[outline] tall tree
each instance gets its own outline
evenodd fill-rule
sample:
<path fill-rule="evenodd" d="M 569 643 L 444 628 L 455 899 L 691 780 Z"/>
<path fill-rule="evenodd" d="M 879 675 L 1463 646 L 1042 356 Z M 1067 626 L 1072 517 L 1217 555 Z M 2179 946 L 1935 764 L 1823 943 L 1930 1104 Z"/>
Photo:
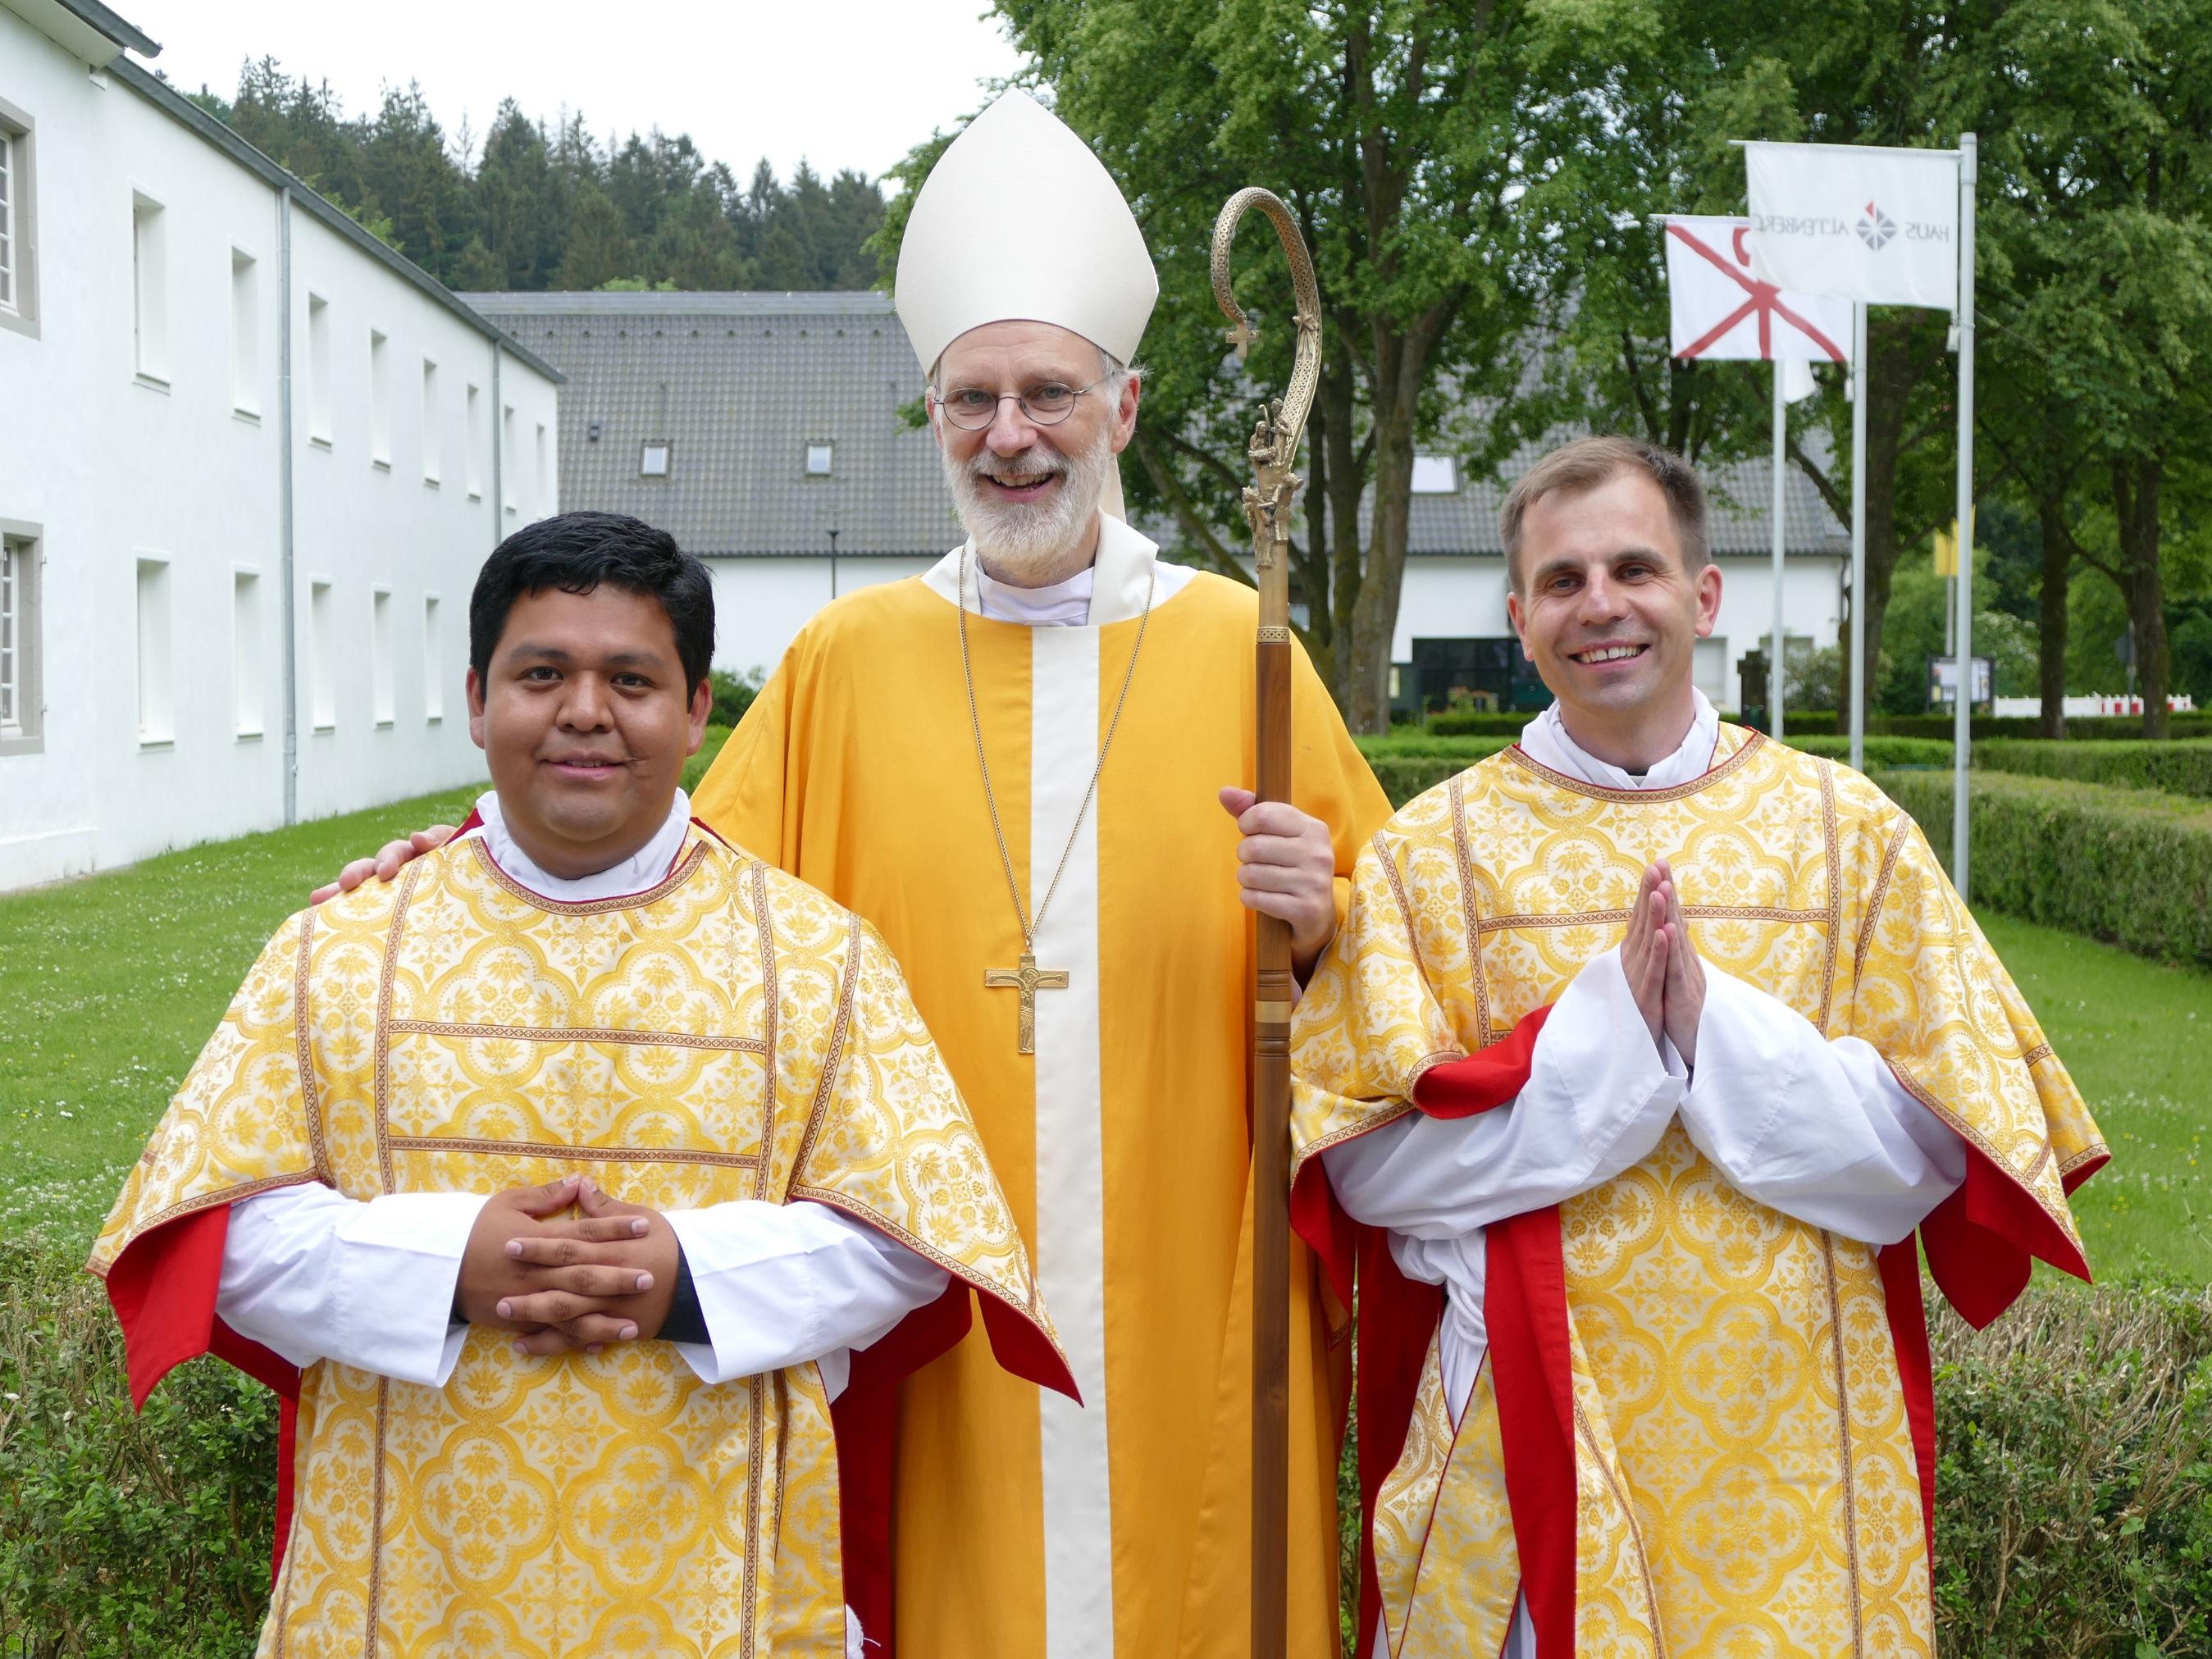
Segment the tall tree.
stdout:
<path fill-rule="evenodd" d="M 1161 301 L 1147 338 L 1154 362 L 1130 481 L 1137 501 L 1172 511 L 1199 556 L 1241 578 L 1231 546 L 1240 540 L 1241 460 L 1259 388 L 1284 383 L 1291 349 L 1288 280 L 1279 253 L 1249 251 L 1237 289 L 1264 326 L 1249 369 L 1228 355 L 1206 275 L 1212 216 L 1230 192 L 1253 181 L 1270 184 L 1292 208 L 1315 253 L 1329 342 L 1311 421 L 1304 535 L 1291 556 L 1307 645 L 1357 730 L 1387 726 L 1389 667 L 1407 543 L 1413 455 L 1464 397 L 1509 386 L 1532 308 L 1510 270 L 1519 244 L 1511 189 L 1522 173 L 1524 132 L 1516 118 L 1533 46 L 1528 5 L 1511 0 L 1441 7 L 1404 1 L 1313 6 L 1284 0 L 1001 0 L 1000 12 L 1069 124 L 1093 143 L 1128 191 L 1162 276 Z M 943 145 L 918 149 L 897 171 L 915 185 Z M 882 241 L 895 250 L 903 196 Z"/>

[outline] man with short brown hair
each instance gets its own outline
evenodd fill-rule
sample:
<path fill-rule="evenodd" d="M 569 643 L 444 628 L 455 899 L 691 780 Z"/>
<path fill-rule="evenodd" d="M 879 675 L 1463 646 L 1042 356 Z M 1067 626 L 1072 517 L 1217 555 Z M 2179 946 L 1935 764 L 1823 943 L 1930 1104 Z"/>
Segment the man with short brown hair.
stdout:
<path fill-rule="evenodd" d="M 1372 1654 L 1717 1658 L 1743 1653 L 1932 1655 L 1933 1408 L 1915 1231 L 1941 1288 L 1978 1325 L 1996 1316 L 2027 1283 L 2031 1255 L 2087 1276 L 2065 1194 L 2106 1158 L 2085 1105 L 1913 823 L 1861 775 L 1723 721 L 1691 681 L 1692 643 L 1712 629 L 1723 579 L 1704 556 L 1701 490 L 1679 459 L 1630 440 L 1599 437 L 1549 455 L 1515 487 L 1504 511 L 1513 626 L 1556 700 L 1513 746 L 1408 804 L 1361 854 L 1347 920 L 1310 984 L 1294 1028 L 1295 1216 L 1348 1295 L 1354 1256 L 1361 1276 L 1360 1445 L 1367 1525 L 1361 1630 Z"/>

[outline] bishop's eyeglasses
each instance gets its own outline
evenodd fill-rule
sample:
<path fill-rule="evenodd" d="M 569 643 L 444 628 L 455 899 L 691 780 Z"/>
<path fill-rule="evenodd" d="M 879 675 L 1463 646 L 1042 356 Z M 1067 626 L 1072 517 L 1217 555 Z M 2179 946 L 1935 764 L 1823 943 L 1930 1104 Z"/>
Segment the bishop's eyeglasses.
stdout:
<path fill-rule="evenodd" d="M 1078 389 L 1059 380 L 1036 384 L 1019 393 L 994 393 L 979 387 L 960 386 L 934 398 L 947 420 L 958 428 L 969 430 L 983 429 L 994 423 L 1000 404 L 1011 398 L 1016 402 L 1025 417 L 1034 424 L 1048 426 L 1063 422 L 1072 413 L 1079 398 L 1102 384 L 1102 380 Z"/>

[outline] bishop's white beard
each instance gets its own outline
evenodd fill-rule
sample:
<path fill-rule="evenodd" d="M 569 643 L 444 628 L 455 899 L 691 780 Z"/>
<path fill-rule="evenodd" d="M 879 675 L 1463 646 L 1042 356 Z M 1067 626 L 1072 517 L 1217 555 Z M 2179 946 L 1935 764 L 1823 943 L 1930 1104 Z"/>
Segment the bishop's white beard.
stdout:
<path fill-rule="evenodd" d="M 1103 427 L 1095 443 L 1084 452 L 1070 454 L 1038 444 L 1012 457 L 1000 457 L 985 447 L 964 464 L 941 452 L 944 471 L 962 525 L 974 540 L 979 557 L 994 576 L 1018 586 L 1035 586 L 1074 574 L 1058 568 L 1070 549 L 1082 538 L 1097 509 L 1114 459 L 1110 428 Z M 1046 472 L 1060 473 L 1063 480 L 1051 500 L 1036 505 L 996 499 L 984 480 L 994 477 L 1002 480 Z"/>

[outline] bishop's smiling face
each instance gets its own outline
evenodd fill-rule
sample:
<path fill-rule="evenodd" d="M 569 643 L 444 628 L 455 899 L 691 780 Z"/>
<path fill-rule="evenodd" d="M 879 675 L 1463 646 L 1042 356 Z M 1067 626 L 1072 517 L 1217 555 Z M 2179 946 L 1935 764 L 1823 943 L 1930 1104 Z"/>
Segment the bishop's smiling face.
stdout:
<path fill-rule="evenodd" d="M 1138 380 L 1126 378 L 1117 393 L 1098 348 L 1079 333 L 1051 324 L 1018 320 L 994 323 L 968 331 L 946 347 L 933 384 L 939 403 L 997 399 L 989 424 L 970 430 L 946 418 L 942 406 L 932 406 L 932 422 L 963 521 L 993 575 L 1030 586 L 1062 579 L 1086 562 L 1094 544 L 1096 510 L 1113 459 L 1133 434 L 1139 391 Z M 1065 419 L 1048 424 L 1030 418 L 1017 398 L 1044 386 L 1081 392 Z"/>
<path fill-rule="evenodd" d="M 1717 619 L 1722 576 L 1709 562 L 1688 569 L 1666 495 L 1652 478 L 1623 471 L 1592 489 L 1540 495 L 1526 510 L 1508 608 L 1513 625 L 1577 742 L 1599 758 L 1640 770 L 1663 757 L 1681 738 L 1693 715 L 1692 665 L 1695 640 L 1710 635 Z"/>

